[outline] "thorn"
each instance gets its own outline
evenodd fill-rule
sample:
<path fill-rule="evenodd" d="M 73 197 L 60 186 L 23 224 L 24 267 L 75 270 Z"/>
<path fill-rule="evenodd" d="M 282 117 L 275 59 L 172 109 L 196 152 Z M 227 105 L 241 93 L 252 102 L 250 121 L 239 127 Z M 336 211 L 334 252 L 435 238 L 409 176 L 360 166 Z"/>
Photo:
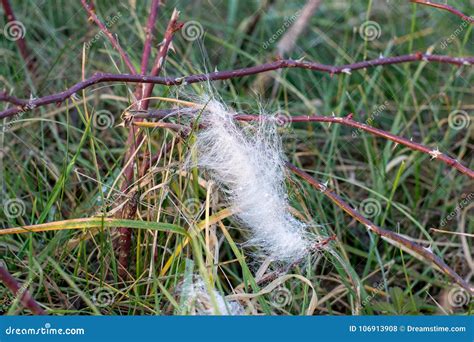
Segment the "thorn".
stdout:
<path fill-rule="evenodd" d="M 431 156 L 431 160 L 436 159 L 441 155 L 443 154 L 440 152 L 438 147 L 436 147 L 436 149 L 429 152 L 429 153 Z"/>
<path fill-rule="evenodd" d="M 345 68 L 341 70 L 341 72 L 346 74 L 351 75 L 351 69 L 349 68 Z"/>
<path fill-rule="evenodd" d="M 327 179 L 325 182 L 320 185 L 322 185 L 320 190 L 321 192 L 325 192 L 327 190 L 329 182 Z"/>
<path fill-rule="evenodd" d="M 336 117 L 335 113 L 333 111 L 331 115 L 333 116 L 331 117 Z M 331 121 L 328 126 L 330 128 L 332 124 Z"/>
<path fill-rule="evenodd" d="M 175 46 L 174 48 L 173 42 L 170 42 L 169 47 L 168 45 L 168 50 L 170 50 L 174 52 L 172 53 L 176 53 Z"/>

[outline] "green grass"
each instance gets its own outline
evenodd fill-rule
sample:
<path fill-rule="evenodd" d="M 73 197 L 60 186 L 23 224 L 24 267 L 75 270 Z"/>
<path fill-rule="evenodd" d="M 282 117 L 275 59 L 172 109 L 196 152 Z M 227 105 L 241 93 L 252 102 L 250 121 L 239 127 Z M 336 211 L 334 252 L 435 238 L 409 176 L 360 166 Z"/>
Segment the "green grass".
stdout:
<path fill-rule="evenodd" d="M 189 147 L 167 129 L 149 129 L 142 152 L 157 153 L 167 144 L 173 144 L 150 172 L 136 184 L 140 191 L 138 220 L 156 223 L 138 223 L 133 236 L 129 281 L 120 281 L 114 244 L 118 232 L 112 228 L 75 229 L 0 236 L 0 260 L 16 278 L 27 284 L 34 297 L 52 314 L 90 314 L 129 315 L 182 313 L 177 289 L 187 274 L 201 274 L 209 286 L 227 295 L 238 293 L 259 293 L 265 286 L 257 286 L 256 274 L 261 266 L 253 251 L 242 247 L 246 231 L 229 215 L 212 222 L 212 217 L 226 206 L 216 189 L 206 187 L 206 175 L 195 170 L 189 173 L 179 172 Z M 129 198 L 119 193 L 127 129 L 119 126 L 121 113 L 130 105 L 134 84 L 102 84 L 84 91 L 67 107 L 46 106 L 24 114 L 0 138 L 1 204 L 11 199 L 20 199 L 23 215 L 7 215 L 6 209 L 0 211 L 0 228 L 4 228 L 110 215 Z M 256 94 L 259 77 L 254 76 L 213 83 L 215 92 L 238 110 L 255 113 L 260 100 L 268 111 L 284 110 L 293 115 L 344 115 L 353 112 L 356 120 L 365 121 L 376 112 L 372 125 L 447 152 L 474 169 L 472 112 L 474 107 L 473 68 L 426 63 L 412 63 L 333 76 L 305 70 L 289 69 L 270 74 L 279 82 Z M 313 256 L 280 279 L 288 299 L 284 306 L 276 303 L 275 290 L 241 302 L 248 314 L 307 314 L 314 290 L 320 300 L 314 314 L 406 314 L 473 313 L 473 303 L 454 308 L 447 299 L 456 289 L 450 279 L 415 258 L 373 236 L 320 193 L 297 178 L 289 175 L 288 188 L 292 207 L 300 218 L 311 223 L 315 233 L 338 236 L 330 251 Z M 361 132 L 354 138 L 351 128 L 315 123 L 281 128 L 287 159 L 324 181 L 356 209 L 369 198 L 379 206 L 372 222 L 411 237 L 430 247 L 463 277 L 472 273 L 472 238 L 466 237 L 464 248 L 460 236 L 431 233 L 474 189 L 474 184 L 469 178 L 422 154 Z M 474 55 L 472 26 L 464 28 L 444 50 L 441 45 L 462 23 L 459 18 L 446 12 L 410 4 L 404 1 L 324 1 L 290 56 L 330 64 L 342 64 L 380 56 L 399 55 L 434 49 L 432 53 L 462 56 Z M 276 43 L 265 50 L 262 46 L 305 1 L 278 1 L 265 12 L 251 36 L 244 36 L 250 17 L 260 7 L 255 1 L 169 1 L 159 12 L 157 30 L 160 41 L 174 5 L 181 11 L 181 21 L 197 20 L 206 31 L 202 43 L 187 41 L 177 32 L 163 75 L 175 76 L 256 65 L 274 59 Z M 82 48 L 98 31 L 77 2 L 24 0 L 13 2 L 16 16 L 26 27 L 26 41 L 38 61 L 38 79 L 30 78 L 14 42 L 0 37 L 0 85 L 18 97 L 42 96 L 64 90 L 81 79 Z M 102 18 L 120 16 L 111 27 L 137 67 L 140 63 L 149 2 L 98 1 L 97 10 Z M 102 36 L 87 51 L 85 74 L 90 76 L 95 72 L 128 72 L 115 51 Z M 472 198 L 443 229 L 474 234 Z M 0 309 L 10 314 L 27 314 L 5 287 L 0 287 Z M 363 41 L 357 29 L 367 19 L 380 23 L 381 36 L 373 41 Z M 471 126 L 456 131 L 448 126 L 448 115 L 458 109 L 471 115 Z M 203 93 L 203 88 L 198 84 L 179 87 L 181 97 Z M 176 89 L 156 85 L 154 96 L 176 96 Z M 94 118 L 100 112 L 115 121 L 101 130 Z M 473 14 L 469 0 L 449 2 L 467 14 Z M 153 101 L 151 108 L 167 108 L 168 104 Z M 206 210 L 211 215 L 211 226 L 205 227 Z M 190 236 L 179 234 L 184 228 Z"/>

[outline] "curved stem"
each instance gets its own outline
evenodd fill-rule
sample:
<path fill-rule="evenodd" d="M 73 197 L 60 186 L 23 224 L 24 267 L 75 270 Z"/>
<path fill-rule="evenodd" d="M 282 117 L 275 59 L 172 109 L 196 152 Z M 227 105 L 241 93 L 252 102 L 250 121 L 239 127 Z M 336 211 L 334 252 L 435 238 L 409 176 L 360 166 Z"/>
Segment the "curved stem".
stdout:
<path fill-rule="evenodd" d="M 474 57 L 455 57 L 417 53 L 413 54 L 393 57 L 384 57 L 372 60 L 337 66 L 328 65 L 305 61 L 287 59 L 259 65 L 251 67 L 232 70 L 220 71 L 204 74 L 198 74 L 175 78 L 143 75 L 115 74 L 99 73 L 81 82 L 77 83 L 65 91 L 35 99 L 20 99 L 0 93 L 0 101 L 4 101 L 14 103 L 17 107 L 10 108 L 0 112 L 0 119 L 31 110 L 34 108 L 53 103 L 61 103 L 77 92 L 98 83 L 111 82 L 142 83 L 159 84 L 168 86 L 179 85 L 184 85 L 194 83 L 219 80 L 224 80 L 257 74 L 270 71 L 287 68 L 299 68 L 328 73 L 332 75 L 344 73 L 349 74 L 355 70 L 365 69 L 380 66 L 422 61 L 456 65 L 459 66 L 466 65 L 471 66 L 474 62 Z"/>
<path fill-rule="evenodd" d="M 332 201 L 340 208 L 350 216 L 365 226 L 366 229 L 396 245 L 404 248 L 416 254 L 435 265 L 438 269 L 452 279 L 456 283 L 470 293 L 474 293 L 474 289 L 439 257 L 430 250 L 418 244 L 413 242 L 402 236 L 396 233 L 379 227 L 360 214 L 325 185 L 319 182 L 308 174 L 291 163 L 287 162 L 286 165 L 288 169 L 308 182 L 311 186 L 320 191 Z"/>
<path fill-rule="evenodd" d="M 452 13 L 453 14 L 472 24 L 474 23 L 474 19 L 471 17 L 465 14 L 453 7 L 446 4 L 436 3 L 431 1 L 423 0 L 410 0 L 411 2 L 436 8 L 445 10 Z"/>

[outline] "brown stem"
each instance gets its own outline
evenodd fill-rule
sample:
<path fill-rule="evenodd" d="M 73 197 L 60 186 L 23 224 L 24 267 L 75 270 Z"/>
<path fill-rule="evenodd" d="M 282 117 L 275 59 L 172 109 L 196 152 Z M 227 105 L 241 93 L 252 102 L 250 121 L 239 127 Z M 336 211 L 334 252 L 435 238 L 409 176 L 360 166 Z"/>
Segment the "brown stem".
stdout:
<path fill-rule="evenodd" d="M 474 180 L 474 171 L 465 166 L 455 159 L 450 157 L 446 154 L 441 152 L 437 149 L 430 148 L 426 146 L 363 123 L 358 122 L 352 119 L 352 113 L 344 117 L 326 116 L 319 116 L 315 115 L 307 116 L 283 116 L 274 118 L 278 124 L 304 122 L 323 122 L 339 124 L 356 128 L 359 130 L 368 132 L 372 134 L 392 141 L 398 144 L 403 145 L 413 150 L 428 154 L 432 159 L 436 159 L 441 161 L 447 165 L 456 169 Z M 147 113 L 139 112 L 136 114 L 131 113 L 133 117 L 152 119 L 163 119 L 174 115 L 178 115 L 180 112 L 176 110 L 159 110 L 157 111 L 148 111 Z M 233 117 L 240 121 L 258 121 L 264 119 L 270 118 L 256 115 L 238 114 Z M 192 114 L 199 111 L 187 108 L 185 114 Z"/>
<path fill-rule="evenodd" d="M 141 68 L 141 74 L 144 75 L 147 71 L 149 58 L 151 53 L 151 49 L 154 36 L 154 28 L 156 20 L 160 5 L 162 4 L 162 0 L 152 0 L 150 11 L 146 26 L 145 31 L 146 36 L 144 46 L 142 57 Z"/>
<path fill-rule="evenodd" d="M 308 182 L 311 186 L 320 191 L 350 216 L 365 226 L 366 229 L 385 239 L 393 241 L 398 244 L 415 253 L 424 259 L 429 261 L 435 265 L 445 274 L 453 280 L 457 284 L 471 293 L 474 293 L 474 289 L 466 282 L 439 257 L 432 252 L 431 250 L 411 241 L 406 238 L 388 230 L 382 229 L 361 215 L 335 193 L 324 185 L 316 180 L 308 174 L 291 163 L 287 162 L 286 165 L 288 169 Z"/>
<path fill-rule="evenodd" d="M 85 0 L 81 0 L 82 5 L 88 13 L 90 19 L 95 22 L 102 32 L 104 32 L 113 47 L 117 50 L 125 64 L 126 64 L 129 70 L 133 74 L 137 74 L 136 70 L 131 61 L 128 55 L 122 48 L 117 40 L 108 29 L 104 23 L 99 19 L 95 12 L 95 10 L 92 0 L 90 4 Z"/>
<path fill-rule="evenodd" d="M 472 24 L 474 23 L 474 19 L 471 17 L 465 14 L 453 7 L 446 4 L 437 3 L 425 0 L 410 0 L 411 2 L 432 7 L 445 10 L 450 12 L 468 22 Z"/>
<path fill-rule="evenodd" d="M 459 66 L 466 65 L 471 66 L 474 62 L 474 57 L 455 57 L 417 53 L 413 54 L 393 57 L 386 57 L 344 65 L 338 66 L 327 65 L 299 60 L 293 60 L 289 59 L 276 61 L 251 67 L 232 70 L 214 72 L 206 74 L 198 74 L 175 78 L 143 75 L 115 74 L 99 73 L 74 85 L 68 89 L 62 92 L 46 96 L 33 100 L 17 98 L 0 94 L 0 101 L 10 102 L 18 106 L 0 112 L 0 119 L 14 115 L 18 113 L 28 111 L 34 108 L 53 103 L 61 103 L 77 92 L 81 90 L 96 84 L 106 82 L 146 83 L 155 84 L 159 84 L 168 86 L 189 84 L 208 81 L 223 80 L 242 77 L 285 68 L 299 68 L 328 73 L 331 75 L 353 72 L 352 71 L 380 66 L 422 61 L 456 65 Z"/>
<path fill-rule="evenodd" d="M 179 16 L 179 12 L 175 9 L 174 10 L 166 30 L 158 53 L 154 62 L 154 64 L 150 74 L 153 77 L 159 75 L 163 67 L 171 45 L 174 33 L 182 28 L 183 24 L 177 22 Z M 144 109 L 148 108 L 149 100 L 147 99 L 151 94 L 155 84 L 153 83 L 147 83 L 144 87 L 142 99 L 145 99 L 139 108 Z"/>
<path fill-rule="evenodd" d="M 20 36 L 16 41 L 17 46 L 22 57 L 26 64 L 27 69 L 34 78 L 36 75 L 36 58 L 30 54 L 30 51 L 27 46 L 25 38 L 22 35 L 26 32 L 20 32 Z M 1 0 L 7 19 L 7 23 L 11 23 L 17 20 L 15 16 L 9 0 Z"/>
<path fill-rule="evenodd" d="M 42 309 L 39 305 L 33 298 L 30 294 L 28 290 L 19 284 L 18 282 L 4 267 L 0 266 L 0 281 L 12 292 L 14 296 L 21 296 L 20 302 L 34 314 L 37 315 L 47 315 L 46 311 Z"/>
<path fill-rule="evenodd" d="M 134 161 L 129 162 L 135 154 L 138 147 L 142 143 L 144 136 L 140 130 L 132 126 L 127 139 L 127 146 L 129 146 L 124 157 L 124 183 L 122 184 L 121 191 L 126 192 L 134 182 L 134 175 L 135 165 Z M 166 30 L 157 56 L 151 71 L 151 76 L 156 77 L 161 71 L 169 49 L 174 33 L 183 26 L 177 23 L 179 12 L 174 9 Z M 129 261 L 132 234 L 132 230 L 126 227 L 119 227 L 120 236 L 118 245 L 119 255 L 120 275 L 124 278 L 126 277 Z M 137 96 L 137 102 L 134 108 L 141 110 L 147 110 L 149 103 L 148 97 L 152 94 L 153 84 L 148 84 L 145 86 L 137 87 L 136 98 Z M 129 201 L 119 214 L 122 218 L 132 218 L 135 216 L 138 204 L 138 201 Z"/>
<path fill-rule="evenodd" d="M 372 134 L 392 141 L 398 144 L 403 145 L 409 148 L 426 154 L 431 156 L 431 159 L 438 159 L 447 165 L 456 169 L 474 180 L 474 171 L 463 165 L 455 159 L 450 157 L 446 154 L 441 152 L 437 149 L 430 148 L 421 144 L 417 143 L 363 123 L 352 120 L 352 114 L 345 117 L 325 116 L 298 116 L 277 118 L 283 122 L 325 122 L 339 124 L 356 128 L 368 132 Z M 247 115 L 237 115 L 236 120 L 251 121 L 259 120 L 259 116 Z"/>

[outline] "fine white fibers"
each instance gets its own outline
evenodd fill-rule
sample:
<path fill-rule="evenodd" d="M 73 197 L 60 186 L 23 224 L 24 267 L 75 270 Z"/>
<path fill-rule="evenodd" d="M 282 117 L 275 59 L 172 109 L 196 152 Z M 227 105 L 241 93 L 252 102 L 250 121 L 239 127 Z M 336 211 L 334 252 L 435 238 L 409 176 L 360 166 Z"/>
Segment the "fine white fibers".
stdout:
<path fill-rule="evenodd" d="M 224 315 L 244 315 L 245 311 L 239 303 L 235 301 L 227 301 L 220 293 L 213 289 L 211 295 L 209 292 L 204 282 L 200 276 L 195 276 L 192 282 L 186 283 L 186 282 L 180 287 L 181 309 L 181 314 L 200 315 L 213 315 L 217 314 Z"/>
<path fill-rule="evenodd" d="M 221 102 L 212 99 L 207 102 L 200 116 L 200 122 L 203 128 L 198 132 L 195 147 L 199 166 L 207 170 L 223 191 L 231 205 L 238 209 L 237 217 L 250 229 L 252 235 L 249 244 L 262 248 L 266 254 L 276 261 L 294 262 L 304 257 L 310 248 L 311 242 L 306 231 L 306 225 L 293 217 L 290 213 L 284 179 L 284 162 L 280 139 L 277 134 L 275 120 L 260 120 L 257 124 L 242 126 L 232 118 L 235 113 L 226 108 Z"/>

